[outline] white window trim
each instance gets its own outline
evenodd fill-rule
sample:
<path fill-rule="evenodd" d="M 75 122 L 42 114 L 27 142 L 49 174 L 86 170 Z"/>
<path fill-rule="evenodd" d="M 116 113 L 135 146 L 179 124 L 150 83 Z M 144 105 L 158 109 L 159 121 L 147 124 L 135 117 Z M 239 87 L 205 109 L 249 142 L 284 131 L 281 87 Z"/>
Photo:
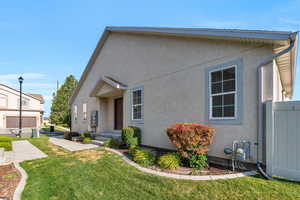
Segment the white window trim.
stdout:
<path fill-rule="evenodd" d="M 143 90 L 142 88 L 138 88 L 131 91 L 131 97 L 132 101 L 131 106 L 131 120 L 134 121 L 143 121 L 143 110 L 142 112 L 143 108 Z M 134 104 L 133 101 L 133 94 L 135 91 L 139 91 L 140 90 L 141 92 L 141 104 Z M 136 107 L 137 106 L 141 106 L 141 118 L 139 119 L 135 119 L 134 116 L 134 107 Z"/>
<path fill-rule="evenodd" d="M 237 82 L 237 77 L 238 73 L 237 72 L 237 65 L 231 65 L 229 66 L 223 67 L 218 69 L 212 70 L 209 73 L 209 102 L 210 100 L 209 107 L 209 119 L 212 120 L 233 120 L 237 119 Z M 211 93 L 211 84 L 212 86 L 211 79 L 211 75 L 213 72 L 225 70 L 226 69 L 234 67 L 235 69 L 235 79 L 230 79 L 225 81 L 234 80 L 235 80 L 235 91 L 225 92 L 214 94 Z M 221 95 L 225 95 L 227 94 L 234 94 L 234 100 L 235 98 L 234 107 L 234 117 L 213 117 L 212 114 L 213 108 L 212 101 L 212 97 L 215 96 Z M 224 81 L 219 81 L 222 82 Z"/>
<path fill-rule="evenodd" d="M 4 100 L 4 104 L 6 105 L 0 105 L 0 108 L 7 108 L 8 106 L 8 96 L 0 93 L 0 99 L 3 99 Z"/>
<path fill-rule="evenodd" d="M 78 109 L 77 105 L 74 105 L 74 120 L 77 121 L 78 117 Z"/>
<path fill-rule="evenodd" d="M 87 112 L 88 108 L 87 107 L 87 103 L 83 103 L 82 110 L 83 108 L 82 112 L 83 110 L 82 114 L 83 112 L 83 120 L 87 120 L 88 116 L 87 118 Z M 85 109 L 84 110 L 84 108 L 85 108 Z"/>
<path fill-rule="evenodd" d="M 26 109 L 27 107 L 27 110 L 30 106 L 30 99 L 23 97 L 22 98 L 22 102 L 21 100 L 22 108 Z M 20 98 L 18 98 L 17 106 L 19 109 L 20 105 Z M 27 104 L 24 104 L 25 101 Z"/>

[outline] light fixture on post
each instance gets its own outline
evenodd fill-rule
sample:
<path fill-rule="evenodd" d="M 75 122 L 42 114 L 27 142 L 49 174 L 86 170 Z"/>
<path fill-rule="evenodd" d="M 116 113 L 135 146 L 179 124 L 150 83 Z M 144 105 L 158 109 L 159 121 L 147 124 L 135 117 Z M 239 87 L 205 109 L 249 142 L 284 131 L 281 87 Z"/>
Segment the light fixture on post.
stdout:
<path fill-rule="evenodd" d="M 20 92 L 19 96 L 20 95 L 19 110 L 19 132 L 18 136 L 21 137 L 22 129 L 22 84 L 24 79 L 23 79 L 21 75 L 18 79 L 20 86 Z"/>

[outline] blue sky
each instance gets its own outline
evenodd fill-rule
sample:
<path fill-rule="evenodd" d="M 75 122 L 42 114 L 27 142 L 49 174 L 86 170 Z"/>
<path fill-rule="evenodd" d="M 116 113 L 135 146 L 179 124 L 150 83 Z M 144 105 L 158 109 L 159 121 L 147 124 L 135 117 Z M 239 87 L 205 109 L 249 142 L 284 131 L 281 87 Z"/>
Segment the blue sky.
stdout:
<path fill-rule="evenodd" d="M 24 87 L 26 92 L 43 94 L 46 99 L 46 116 L 50 111 L 52 93 L 56 90 L 56 80 L 62 83 L 67 75 L 72 74 L 79 79 L 92 52 L 105 26 L 150 26 L 173 27 L 197 27 L 220 28 L 258 29 L 300 31 L 300 0 L 284 1 L 229 1 L 207 1 L 193 0 L 189 1 L 159 0 L 146 1 L 142 0 L 123 1 L 77 0 L 52 0 L 36 1 L 30 0 L 20 1 L 2 1 L 0 9 L 0 81 L 13 87 L 18 88 L 17 77 L 22 74 L 25 78 Z M 298 66 L 294 99 L 300 100 L 300 70 Z"/>

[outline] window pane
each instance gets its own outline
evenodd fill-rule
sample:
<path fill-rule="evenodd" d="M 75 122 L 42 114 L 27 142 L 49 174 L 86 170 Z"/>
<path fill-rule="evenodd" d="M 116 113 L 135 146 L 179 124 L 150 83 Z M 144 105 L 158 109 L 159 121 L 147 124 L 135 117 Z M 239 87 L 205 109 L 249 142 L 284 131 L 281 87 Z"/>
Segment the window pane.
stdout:
<path fill-rule="evenodd" d="M 133 119 L 141 119 L 141 105 L 136 105 L 138 106 L 134 106 L 133 109 Z"/>
<path fill-rule="evenodd" d="M 231 80 L 229 81 L 224 81 L 223 84 L 223 92 L 226 92 L 235 91 L 235 80 Z"/>
<path fill-rule="evenodd" d="M 134 91 L 133 94 L 133 102 L 134 106 L 136 104 L 141 104 L 141 90 L 136 90 L 138 91 Z"/>
<path fill-rule="evenodd" d="M 226 94 L 228 95 L 224 95 L 223 99 L 224 97 L 224 105 L 234 105 L 235 101 L 235 94 Z"/>
<path fill-rule="evenodd" d="M 222 107 L 213 107 L 212 116 L 213 117 L 222 117 Z"/>
<path fill-rule="evenodd" d="M 212 105 L 214 106 L 218 106 L 222 105 L 222 95 L 217 95 L 219 96 L 213 96 L 212 99 Z"/>
<path fill-rule="evenodd" d="M 213 83 L 211 88 L 211 92 L 212 94 L 221 93 L 222 91 L 222 83 Z"/>
<path fill-rule="evenodd" d="M 222 71 L 215 71 L 217 72 L 212 72 L 211 75 L 211 82 L 217 82 L 222 80 Z"/>
<path fill-rule="evenodd" d="M 224 117 L 234 117 L 234 106 L 224 106 Z"/>
<path fill-rule="evenodd" d="M 232 68 L 226 69 L 223 71 L 223 80 L 234 79 L 235 79 L 235 69 L 233 66 Z"/>

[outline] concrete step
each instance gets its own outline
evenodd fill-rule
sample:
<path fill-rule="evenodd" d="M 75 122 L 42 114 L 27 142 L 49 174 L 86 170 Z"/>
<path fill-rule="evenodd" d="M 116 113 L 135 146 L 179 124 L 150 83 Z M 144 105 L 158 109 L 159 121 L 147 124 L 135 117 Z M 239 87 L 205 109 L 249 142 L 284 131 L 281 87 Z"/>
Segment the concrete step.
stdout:
<path fill-rule="evenodd" d="M 106 142 L 104 141 L 106 141 L 110 139 L 111 139 L 111 137 L 97 136 L 96 135 L 95 140 Z"/>
<path fill-rule="evenodd" d="M 117 137 L 121 137 L 121 133 L 115 132 L 102 132 L 98 133 L 93 133 L 93 135 L 98 136 L 109 137 L 110 138 Z"/>
<path fill-rule="evenodd" d="M 96 140 L 92 140 L 91 143 L 92 144 L 100 146 L 103 146 L 104 145 L 104 141 Z"/>
<path fill-rule="evenodd" d="M 0 148 L 0 164 L 4 163 L 6 161 L 4 148 Z"/>

